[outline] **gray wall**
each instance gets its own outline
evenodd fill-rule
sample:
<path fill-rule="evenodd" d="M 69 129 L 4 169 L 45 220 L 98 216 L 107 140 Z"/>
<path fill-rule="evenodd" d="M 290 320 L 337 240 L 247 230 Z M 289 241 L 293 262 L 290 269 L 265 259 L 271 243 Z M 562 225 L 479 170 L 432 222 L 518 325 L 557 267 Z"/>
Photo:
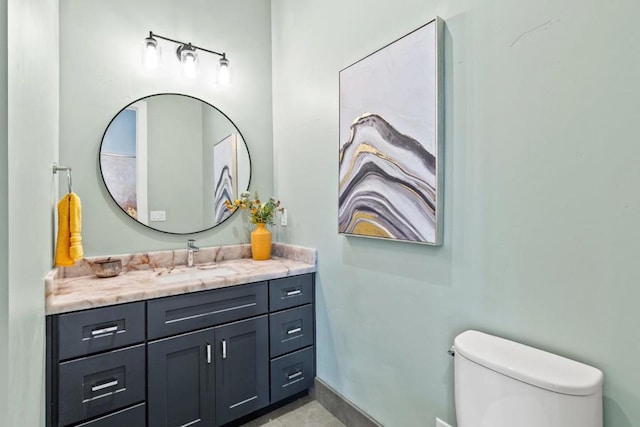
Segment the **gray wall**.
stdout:
<path fill-rule="evenodd" d="M 511 338 L 597 366 L 605 372 L 605 418 L 607 427 L 640 426 L 640 342 L 637 338 L 640 272 L 636 259 L 640 252 L 639 131 L 635 117 L 640 108 L 640 62 L 638 52 L 640 3 L 628 0 L 604 3 L 596 0 L 538 1 L 448 1 L 280 0 L 272 2 L 273 62 L 274 169 L 276 193 L 289 209 L 289 226 L 278 238 L 319 249 L 317 328 L 318 376 L 381 422 L 390 426 L 434 425 L 436 415 L 454 424 L 453 361 L 446 353 L 457 333 L 473 328 Z M 445 245 L 440 248 L 338 236 L 337 222 L 338 71 L 437 16 L 445 18 Z"/>
<path fill-rule="evenodd" d="M 55 185 L 51 167 L 58 154 L 58 77 L 58 2 L 49 0 L 8 0 L 8 71 L 7 75 L 8 147 L 7 174 L 8 242 L 8 273 L 7 336 L 0 346 L 7 349 L 8 379 L 2 386 L 7 388 L 6 411 L 2 411 L 2 424 L 8 426 L 43 426 L 44 420 L 44 277 L 52 262 L 51 240 L 52 232 L 52 205 Z"/>
<path fill-rule="evenodd" d="M 8 169 L 7 93 L 7 0 L 0 0 L 0 134 L 0 240 L 1 244 L 0 249 L 0 413 L 5 414 L 7 410 L 8 389 L 7 391 L 8 375 L 8 266 Z"/>
<path fill-rule="evenodd" d="M 203 117 L 201 103 L 187 97 L 174 96 L 170 97 L 154 97 L 147 101 L 147 117 L 148 145 L 147 149 L 148 203 L 149 211 L 166 211 L 166 222 L 148 222 L 151 227 L 178 232 L 186 232 L 203 229 L 203 219 L 202 215 L 203 195 L 202 145 L 203 137 Z"/>
<path fill-rule="evenodd" d="M 124 106 L 136 99 L 153 93 L 176 92 L 198 97 L 221 109 L 232 119 L 245 136 L 252 156 L 260 160 L 254 164 L 253 186 L 265 193 L 272 193 L 273 185 L 271 95 L 271 50 L 270 3 L 263 0 L 235 2 L 220 0 L 153 1 L 147 0 L 135 1 L 66 0 L 60 3 L 60 89 L 60 160 L 74 167 L 74 189 L 83 200 L 83 241 L 86 256 L 185 247 L 188 236 L 195 238 L 200 246 L 246 242 L 245 222 L 240 215 L 208 232 L 187 236 L 174 236 L 150 230 L 128 218 L 111 200 L 102 183 L 97 163 L 99 147 L 103 132 L 112 117 Z M 226 51 L 234 71 L 233 86 L 223 89 L 215 87 L 213 73 L 217 60 L 215 56 L 201 55 L 201 72 L 198 78 L 189 81 L 181 76 L 172 44 L 163 42 L 162 68 L 151 74 L 141 66 L 141 45 L 149 30 L 215 50 Z"/>

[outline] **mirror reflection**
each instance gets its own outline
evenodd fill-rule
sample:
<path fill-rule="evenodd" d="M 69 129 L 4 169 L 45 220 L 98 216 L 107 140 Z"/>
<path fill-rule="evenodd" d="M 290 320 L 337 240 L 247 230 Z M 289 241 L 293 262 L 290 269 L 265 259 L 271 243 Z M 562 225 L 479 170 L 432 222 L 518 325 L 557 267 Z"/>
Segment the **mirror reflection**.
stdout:
<path fill-rule="evenodd" d="M 189 234 L 212 228 L 228 218 L 232 214 L 225 207 L 225 201 L 236 199 L 240 193 L 248 189 L 251 174 L 248 148 L 240 131 L 224 113 L 200 99 L 178 94 L 157 94 L 140 99 L 123 108 L 111 121 L 104 133 L 101 145 L 99 163 L 105 185 L 115 203 L 133 219 L 153 229 L 173 234 Z"/>

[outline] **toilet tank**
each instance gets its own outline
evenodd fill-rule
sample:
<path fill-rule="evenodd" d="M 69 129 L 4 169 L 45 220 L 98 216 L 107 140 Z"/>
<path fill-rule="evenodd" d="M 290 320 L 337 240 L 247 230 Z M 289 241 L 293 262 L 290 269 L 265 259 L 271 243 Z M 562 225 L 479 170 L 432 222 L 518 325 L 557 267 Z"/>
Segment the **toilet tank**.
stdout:
<path fill-rule="evenodd" d="M 603 373 L 598 369 L 557 355 L 484 333 L 470 330 L 455 337 L 455 402 L 458 427 L 603 427 L 602 407 L 602 393 Z"/>

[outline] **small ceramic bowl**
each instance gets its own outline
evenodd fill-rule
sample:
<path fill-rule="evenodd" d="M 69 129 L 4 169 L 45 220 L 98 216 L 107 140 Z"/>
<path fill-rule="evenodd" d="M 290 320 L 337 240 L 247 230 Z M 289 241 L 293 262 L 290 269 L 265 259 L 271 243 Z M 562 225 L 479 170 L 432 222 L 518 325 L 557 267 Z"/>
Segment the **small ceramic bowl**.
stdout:
<path fill-rule="evenodd" d="M 120 259 L 116 259 L 106 258 L 108 259 L 94 261 L 93 266 L 94 273 L 97 277 L 102 278 L 114 277 L 118 275 L 121 271 L 122 267 L 122 263 Z"/>

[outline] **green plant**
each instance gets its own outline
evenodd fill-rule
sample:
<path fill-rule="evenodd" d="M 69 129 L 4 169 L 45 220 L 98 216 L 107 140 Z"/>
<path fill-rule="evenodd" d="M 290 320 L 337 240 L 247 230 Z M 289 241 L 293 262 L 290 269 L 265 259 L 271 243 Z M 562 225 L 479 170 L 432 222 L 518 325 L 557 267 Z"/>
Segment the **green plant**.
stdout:
<path fill-rule="evenodd" d="M 237 209 L 247 209 L 252 224 L 256 224 L 261 223 L 270 225 L 274 225 L 274 219 L 277 211 L 282 212 L 284 208 L 281 206 L 280 201 L 270 197 L 267 202 L 262 202 L 259 197 L 258 192 L 256 191 L 253 198 L 250 198 L 250 192 L 245 192 L 241 193 L 240 198 L 230 202 L 229 200 L 225 201 L 226 207 L 234 213 Z"/>

